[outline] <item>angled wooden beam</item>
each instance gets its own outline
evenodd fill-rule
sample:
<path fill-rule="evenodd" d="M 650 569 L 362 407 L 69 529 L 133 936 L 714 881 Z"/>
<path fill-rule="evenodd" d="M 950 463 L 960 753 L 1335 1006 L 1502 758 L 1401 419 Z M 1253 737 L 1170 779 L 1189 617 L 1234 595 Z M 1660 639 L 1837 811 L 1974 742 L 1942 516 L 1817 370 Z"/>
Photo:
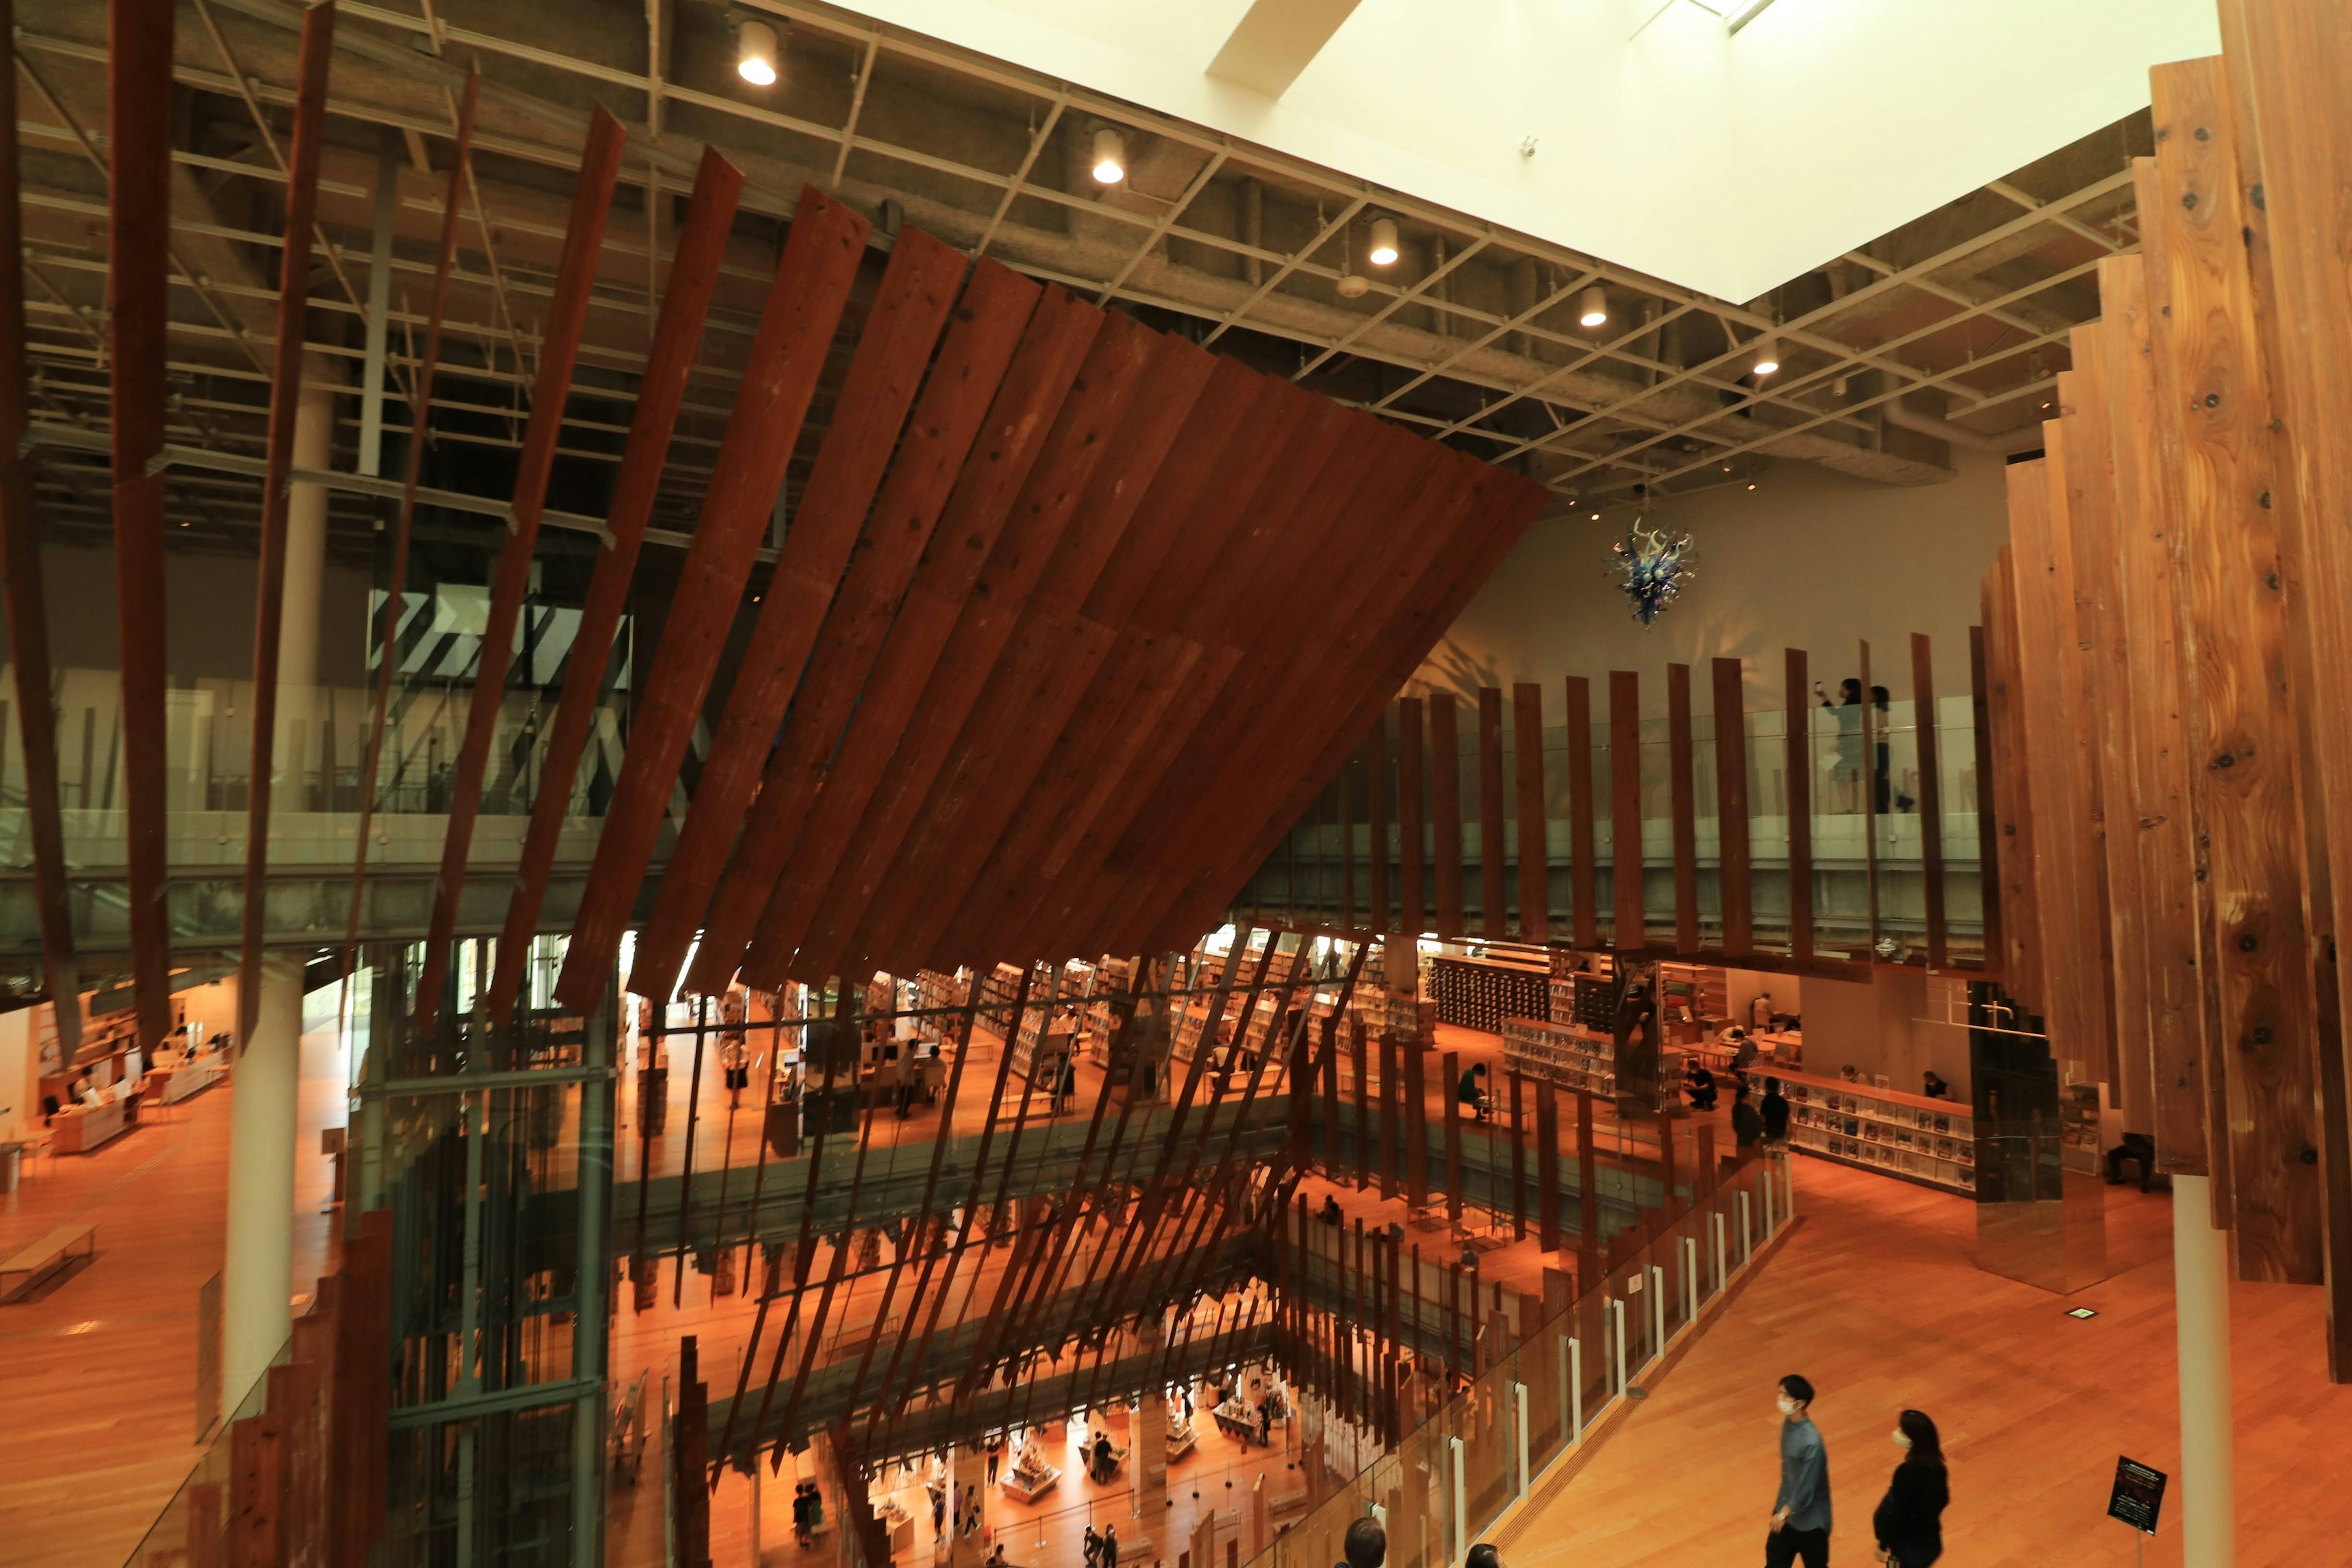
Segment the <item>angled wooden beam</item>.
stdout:
<path fill-rule="evenodd" d="M 1591 747 L 1592 727 L 1589 680 L 1582 677 L 1568 677 L 1565 685 L 1571 868 L 1572 942 L 1586 950 L 1598 946 L 1596 803 L 1594 797 Z"/>
<path fill-rule="evenodd" d="M 47 606 L 30 472 L 24 452 L 28 395 L 23 268 L 0 267 L 0 574 L 16 679 L 16 711 L 24 751 L 26 828 L 31 846 L 42 950 L 42 977 L 53 1006 L 63 1066 L 72 1068 L 80 1041 L 79 970 L 68 897 Z M 24 255 L 18 137 L 0 137 L 0 256 Z M 0 123 L 16 124 L 16 72 L 11 69 L 0 80 Z M 0 0 L 0 37 L 14 37 L 14 0 Z"/>
<path fill-rule="evenodd" d="M 1428 697 L 1429 735 L 1431 764 L 1431 812 L 1434 833 L 1433 864 L 1437 931 L 1442 938 L 1454 939 L 1464 934 L 1463 861 L 1461 786 L 1462 762 L 1456 699 L 1453 693 L 1437 691 Z"/>
<path fill-rule="evenodd" d="M 1515 752 L 1514 768 L 1517 796 L 1517 845 L 1519 889 L 1519 934 L 1524 941 L 1543 942 L 1549 936 L 1548 810 L 1544 773 L 1541 686 L 1532 683 L 1515 683 L 1512 693 Z"/>
<path fill-rule="evenodd" d="M 512 654 L 515 627 L 529 584 L 535 542 L 610 204 L 625 138 L 618 120 L 600 106 L 592 117 L 543 338 L 530 413 L 518 465 L 509 529 L 493 576 L 463 739 L 450 788 L 449 816 L 425 952 L 414 1000 L 416 1025 L 421 1034 L 432 1034 L 446 973 L 471 841 Z"/>
<path fill-rule="evenodd" d="M 285 589 L 289 483 L 297 414 L 302 396 L 307 309 L 320 153 L 336 10 L 331 0 L 303 13 L 287 174 L 286 226 L 282 245 L 270 397 L 265 432 L 265 459 L 254 636 L 247 833 L 241 909 L 236 1032 L 240 1047 L 252 1037 L 259 1011 L 268 847 Z"/>
<path fill-rule="evenodd" d="M 870 310 L 807 484 L 765 594 L 656 897 L 653 915 L 636 947 L 629 987 L 638 994 L 665 997 L 675 988 L 689 944 L 718 883 L 727 855 L 759 788 L 761 767 L 812 649 L 954 301 L 965 268 L 962 254 L 920 230 L 902 230 Z"/>
<path fill-rule="evenodd" d="M 808 406 L 834 342 L 835 328 L 864 254 L 870 224 L 843 204 L 804 186 L 745 368 L 659 649 L 637 698 L 628 752 L 606 812 L 588 886 L 577 914 L 556 994 L 569 1006 L 591 1006 L 614 958 L 681 765 Z"/>
<path fill-rule="evenodd" d="M 428 423 L 468 170 L 479 84 L 478 69 L 469 69 L 458 105 L 457 134 L 444 201 L 434 283 L 428 306 L 422 359 L 413 373 L 410 438 L 386 583 L 386 598 L 378 640 L 378 668 L 364 756 L 351 895 L 346 918 L 343 973 L 354 974 L 383 736 L 389 711 L 422 464 L 429 446 Z"/>
<path fill-rule="evenodd" d="M 1949 960 L 1942 825 L 1941 750 L 1929 639 L 1925 633 L 1911 635 L 1911 657 L 1917 756 L 1920 783 L 1917 804 L 1920 819 L 1927 966 L 1937 971 L 1948 966 Z"/>
<path fill-rule="evenodd" d="M 1676 952 L 1693 956 L 1700 950 L 1696 882 L 1696 835 L 1695 747 L 1689 666 L 1682 664 L 1668 665 L 1670 800 Z"/>
<path fill-rule="evenodd" d="M 733 977 L 850 709 L 887 631 L 891 608 L 904 593 L 1043 289 L 996 263 L 975 265 L 908 426 L 908 433 L 861 532 L 873 547 L 856 552 L 799 685 L 812 700 L 792 707 L 767 760 L 753 808 L 705 918 L 703 939 L 686 983 L 699 993 L 721 992 Z"/>
<path fill-rule="evenodd" d="M 1811 809 L 1812 769 L 1810 742 L 1812 704 L 1809 697 L 1808 658 L 1803 649 L 1784 648 L 1785 752 L 1784 778 L 1787 877 L 1790 955 L 1801 961 L 1814 955 Z"/>
<path fill-rule="evenodd" d="M 1636 671 L 1610 672 L 1610 727 L 1612 851 L 1613 945 L 1621 952 L 1637 952 L 1648 944 L 1645 916 L 1639 684 Z"/>
<path fill-rule="evenodd" d="M 126 807 L 125 837 L 129 934 L 141 1045 L 152 1052 L 170 1028 L 170 933 L 164 900 L 168 849 L 165 789 L 166 615 L 163 453 L 168 321 L 167 286 L 174 7 L 171 0 L 110 0 L 108 70 L 110 380 L 112 494 Z"/>
<path fill-rule="evenodd" d="M 570 813 L 576 773 L 596 716 L 607 668 L 743 185 L 741 172 L 707 145 L 671 261 L 667 290 L 638 390 L 629 434 L 614 483 L 603 548 L 598 553 L 570 650 L 558 710 L 543 743 L 541 780 L 500 936 L 488 999 L 495 1027 L 508 1024 L 520 988 L 563 823 Z"/>
<path fill-rule="evenodd" d="M 1505 863 L 1507 855 L 1502 757 L 1502 692 L 1498 688 L 1481 687 L 1478 695 L 1477 729 L 1482 914 L 1481 933 L 1492 940 L 1508 936 Z"/>
<path fill-rule="evenodd" d="M 1743 661 L 1736 658 L 1717 658 L 1711 664 L 1715 765 L 1718 829 L 1718 861 L 1723 951 L 1729 957 L 1748 956 L 1754 952 L 1751 844 Z"/>

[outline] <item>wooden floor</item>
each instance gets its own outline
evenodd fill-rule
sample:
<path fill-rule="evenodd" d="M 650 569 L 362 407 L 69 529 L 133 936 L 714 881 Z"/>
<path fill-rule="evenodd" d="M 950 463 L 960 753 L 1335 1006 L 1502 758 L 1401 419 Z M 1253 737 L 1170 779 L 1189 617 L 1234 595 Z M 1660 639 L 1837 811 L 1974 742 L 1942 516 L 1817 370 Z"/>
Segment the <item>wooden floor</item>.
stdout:
<path fill-rule="evenodd" d="M 1875 1562 L 1870 1518 L 1898 1454 L 1890 1437 L 1899 1409 L 1916 1406 L 1939 1422 L 1950 1460 L 1951 1507 L 1946 1517 L 1947 1564 L 2133 1564 L 2133 1534 L 2104 1515 L 2116 1458 L 2125 1454 L 2177 1476 L 2179 1454 L 2168 1196 L 2109 1188 L 2109 1279 L 2063 1299 L 1976 1269 L 1970 1203 L 1864 1172 L 1801 1157 L 1797 1173 L 1802 1225 L 1778 1258 L 1561 1492 L 1498 1540 L 1509 1568 L 1660 1568 L 1758 1563 L 1777 1480 L 1776 1379 L 1798 1372 L 1814 1382 L 1833 1485 L 1835 1562 Z M 2326 1383 L 2317 1288 L 2239 1284 L 2232 1291 L 2240 1563 L 2267 1568 L 2352 1562 L 2352 1469 L 2338 1457 L 2352 1419 L 2352 1389 Z M 2154 1568 L 2181 1563 L 2176 1489 L 2144 1562 Z M 2067 1319 L 2072 1306 L 2094 1308 L 2095 1319 Z"/>
<path fill-rule="evenodd" d="M 69 1222 L 97 1225 L 96 1258 L 48 1281 L 23 1303 L 0 1307 L 0 1561 L 14 1568 L 110 1568 L 124 1562 L 194 1466 L 196 1313 L 199 1287 L 223 1266 L 232 1085 L 209 1089 L 86 1156 L 44 1157 L 29 1164 L 16 1193 L 0 1198 L 0 1254 Z M 294 1269 L 289 1295 L 305 1295 L 328 1264 L 331 1163 L 318 1153 L 320 1128 L 344 1122 L 346 1059 L 329 1027 L 305 1034 L 299 1111 Z M 312 998 L 313 1013 L 332 1005 L 330 990 Z"/>

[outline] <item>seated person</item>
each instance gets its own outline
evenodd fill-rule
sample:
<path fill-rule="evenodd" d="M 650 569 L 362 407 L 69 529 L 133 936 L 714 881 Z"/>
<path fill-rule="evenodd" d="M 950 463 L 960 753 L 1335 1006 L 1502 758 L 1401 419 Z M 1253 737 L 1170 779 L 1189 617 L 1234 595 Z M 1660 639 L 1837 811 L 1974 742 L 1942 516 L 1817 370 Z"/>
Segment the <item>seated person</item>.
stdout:
<path fill-rule="evenodd" d="M 1927 1098 L 1949 1100 L 1952 1096 L 1950 1084 L 1932 1069 L 1924 1073 L 1922 1094 Z"/>
<path fill-rule="evenodd" d="M 2120 1144 L 2106 1151 L 2105 1157 L 2108 1184 L 2123 1184 L 2122 1166 L 2127 1162 L 2137 1161 L 2140 1168 L 2139 1188 L 2144 1193 L 2150 1191 L 2156 1151 L 2153 1140 L 2147 1133 L 2126 1132 Z"/>
<path fill-rule="evenodd" d="M 1693 1110 L 1703 1111 L 1712 1110 L 1717 1105 L 1717 1090 L 1713 1075 L 1696 1056 L 1688 1058 L 1684 1087 Z"/>
<path fill-rule="evenodd" d="M 1851 1083 L 1861 1081 L 1858 1068 L 1853 1065 L 1849 1064 L 1841 1068 L 1840 1076 L 1843 1081 Z"/>
<path fill-rule="evenodd" d="M 1327 1194 L 1319 1217 L 1326 1226 L 1337 1228 L 1343 1225 L 1344 1217 L 1335 1195 Z"/>
<path fill-rule="evenodd" d="M 1474 1109 L 1478 1121 L 1486 1121 L 1488 1115 L 1487 1097 L 1480 1082 L 1487 1074 L 1486 1064 L 1478 1063 L 1464 1070 L 1457 1086 L 1457 1102 Z"/>
<path fill-rule="evenodd" d="M 1718 1043 L 1731 1048 L 1734 1052 L 1731 1068 L 1736 1073 L 1743 1075 L 1757 1058 L 1758 1049 L 1754 1041 L 1744 1028 L 1735 1025 L 1728 1027 L 1718 1037 Z"/>

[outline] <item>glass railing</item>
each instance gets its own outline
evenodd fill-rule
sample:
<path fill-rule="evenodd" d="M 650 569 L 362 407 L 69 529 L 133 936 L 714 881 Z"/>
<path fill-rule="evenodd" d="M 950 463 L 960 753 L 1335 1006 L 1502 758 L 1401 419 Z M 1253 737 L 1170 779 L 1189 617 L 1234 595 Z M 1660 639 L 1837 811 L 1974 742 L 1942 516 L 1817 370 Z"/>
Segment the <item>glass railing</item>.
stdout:
<path fill-rule="evenodd" d="M 266 1372 L 213 1426 L 194 1466 L 126 1561 L 126 1568 L 184 1568 L 185 1564 L 230 1562 L 229 1537 L 235 1519 L 231 1498 L 234 1465 L 232 1430 L 237 1421 L 261 1414 L 267 1403 L 268 1379 Z M 293 1356 L 290 1339 L 269 1362 L 272 1366 L 288 1364 Z"/>

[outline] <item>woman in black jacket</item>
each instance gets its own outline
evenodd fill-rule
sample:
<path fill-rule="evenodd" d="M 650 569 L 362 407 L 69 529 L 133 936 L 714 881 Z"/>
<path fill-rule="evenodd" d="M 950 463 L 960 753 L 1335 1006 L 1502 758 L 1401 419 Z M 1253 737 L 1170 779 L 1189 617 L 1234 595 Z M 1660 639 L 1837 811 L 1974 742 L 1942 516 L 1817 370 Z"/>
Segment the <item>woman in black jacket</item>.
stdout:
<path fill-rule="evenodd" d="M 1940 1517 L 1949 1500 L 1946 1467 L 1936 1426 L 1924 1413 L 1906 1409 L 1900 1414 L 1894 1441 L 1906 1451 L 1874 1515 L 1874 1529 L 1879 1546 L 1898 1568 L 1927 1568 L 1942 1555 Z"/>

